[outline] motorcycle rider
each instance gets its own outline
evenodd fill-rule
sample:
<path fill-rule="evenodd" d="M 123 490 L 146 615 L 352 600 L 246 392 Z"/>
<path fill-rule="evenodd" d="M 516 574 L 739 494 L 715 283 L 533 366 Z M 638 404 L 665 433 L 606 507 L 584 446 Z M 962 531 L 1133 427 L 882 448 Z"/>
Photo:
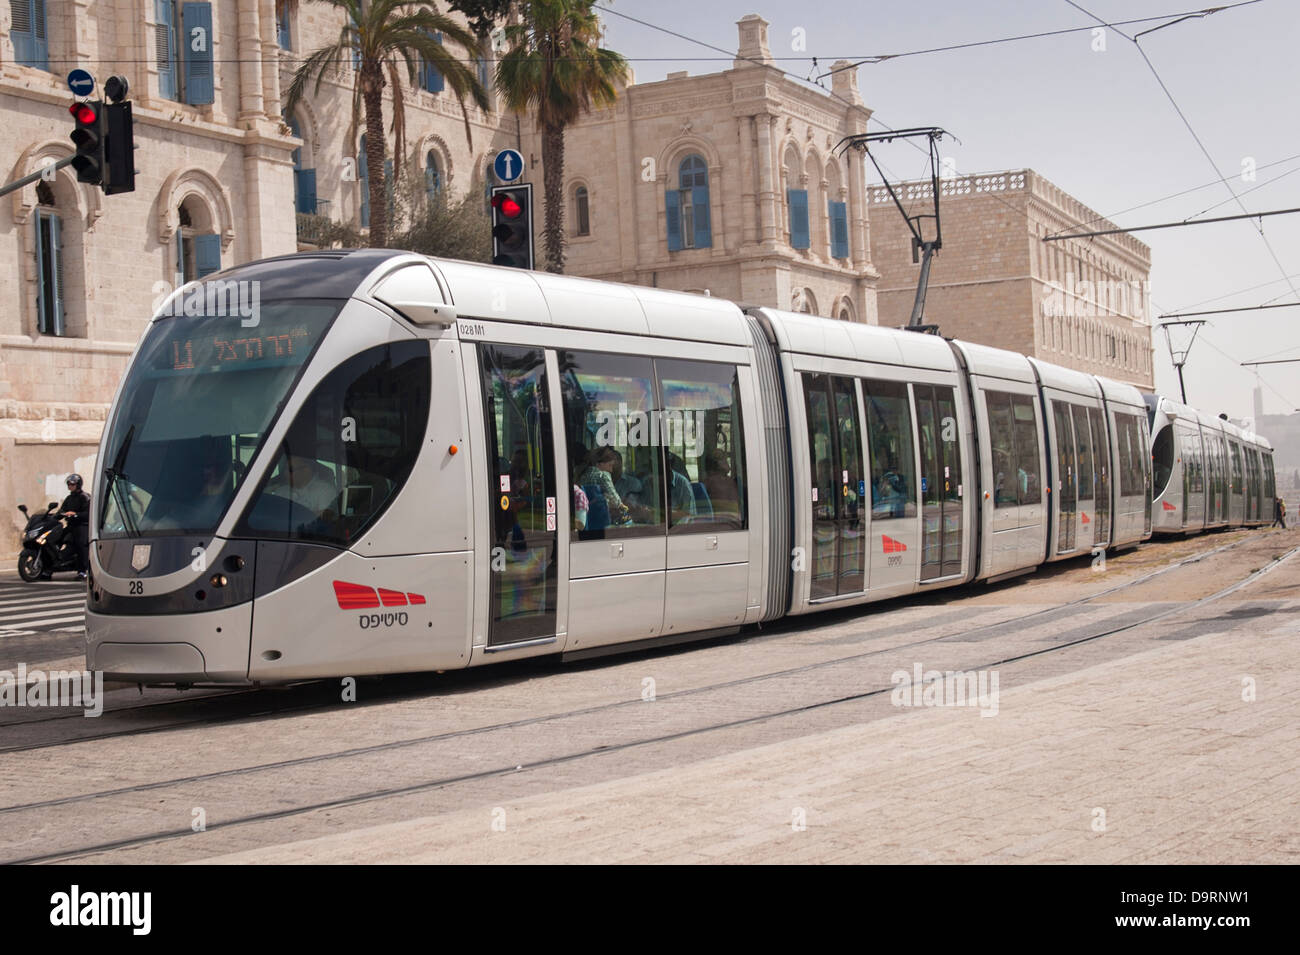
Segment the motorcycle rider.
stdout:
<path fill-rule="evenodd" d="M 88 521 L 90 505 L 90 498 L 83 490 L 83 479 L 79 474 L 73 473 L 66 478 L 66 483 L 69 493 L 62 503 L 59 514 L 69 518 L 68 524 L 77 558 L 78 581 L 86 579 L 88 564 Z"/>

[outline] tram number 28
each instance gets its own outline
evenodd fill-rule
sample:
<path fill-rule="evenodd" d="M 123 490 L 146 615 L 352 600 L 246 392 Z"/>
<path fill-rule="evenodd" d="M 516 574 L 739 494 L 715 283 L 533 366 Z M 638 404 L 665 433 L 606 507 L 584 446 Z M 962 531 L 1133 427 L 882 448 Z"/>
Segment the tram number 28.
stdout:
<path fill-rule="evenodd" d="M 129 595 L 142 595 L 144 587 L 142 580 L 129 580 Z"/>

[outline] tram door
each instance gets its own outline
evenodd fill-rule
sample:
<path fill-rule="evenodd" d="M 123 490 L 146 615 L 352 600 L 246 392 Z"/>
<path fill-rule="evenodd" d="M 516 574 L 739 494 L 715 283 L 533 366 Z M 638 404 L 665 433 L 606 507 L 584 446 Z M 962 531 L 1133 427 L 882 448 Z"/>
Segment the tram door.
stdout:
<path fill-rule="evenodd" d="M 1087 418 L 1092 440 L 1095 505 L 1095 512 L 1093 518 L 1093 544 L 1109 544 L 1110 537 L 1111 487 L 1110 453 L 1103 413 L 1099 408 L 1088 408 Z"/>
<path fill-rule="evenodd" d="M 1067 403 L 1053 400 L 1052 404 L 1055 428 L 1056 458 L 1057 465 L 1055 479 L 1057 526 L 1057 553 L 1068 553 L 1076 548 L 1077 473 L 1070 407 Z"/>
<path fill-rule="evenodd" d="M 921 440 L 922 556 L 920 580 L 924 581 L 960 574 L 961 565 L 963 523 L 961 454 L 953 388 L 944 386 L 913 385 Z"/>
<path fill-rule="evenodd" d="M 806 372 L 803 376 L 812 474 L 812 539 L 810 599 L 814 600 L 865 591 L 864 554 L 862 450 L 858 399 L 854 379 Z"/>
<path fill-rule="evenodd" d="M 1079 405 L 1071 405 L 1076 451 L 1076 479 L 1078 519 L 1076 546 L 1090 548 L 1095 541 L 1096 508 L 1095 503 L 1096 492 L 1094 447 L 1091 436 L 1088 414 L 1088 409 Z"/>
<path fill-rule="evenodd" d="M 557 503 L 551 423 L 543 349 L 483 344 L 479 350 L 486 423 L 489 486 L 487 496 L 491 506 L 492 548 L 484 558 L 491 563 L 488 644 L 493 646 L 547 638 L 556 634 L 557 568 Z"/>

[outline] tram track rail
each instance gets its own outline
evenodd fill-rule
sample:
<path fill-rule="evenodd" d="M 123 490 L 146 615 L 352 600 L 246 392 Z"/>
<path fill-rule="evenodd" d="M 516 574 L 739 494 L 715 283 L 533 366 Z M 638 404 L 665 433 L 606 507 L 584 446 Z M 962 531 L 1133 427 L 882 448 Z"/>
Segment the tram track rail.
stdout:
<path fill-rule="evenodd" d="M 251 711 L 236 707 L 231 713 L 178 719 L 159 725 L 140 726 L 81 734 L 64 739 L 0 745 L 0 755 L 67 746 L 82 743 L 264 718 L 293 715 L 338 707 L 337 691 L 329 684 L 328 699 L 318 702 L 284 701 L 284 705 L 274 705 L 288 689 L 326 688 L 323 681 L 305 681 L 280 687 L 255 687 L 215 690 L 198 695 L 137 703 L 106 710 L 105 715 L 133 715 L 142 711 L 174 707 L 215 706 L 222 702 L 232 705 L 253 696 L 264 696 L 271 707 Z M 876 654 L 936 642 L 951 641 L 1068 610 L 1144 584 L 1163 575 L 1259 539 L 1256 535 L 1245 537 L 1175 561 L 1101 591 L 1029 613 L 964 630 L 953 631 L 897 647 L 867 651 L 771 674 L 782 676 Z M 359 705 L 382 705 L 426 695 L 430 691 L 427 685 L 411 688 L 397 685 L 406 675 L 376 684 L 380 691 Z M 786 618 L 748 634 L 724 639 L 754 642 L 781 638 L 806 625 L 806 614 Z M 71 712 L 0 724 L 0 729 L 46 725 L 68 719 L 85 720 L 82 712 Z M 872 604 L 858 604 L 822 613 L 818 618 L 830 622 L 839 614 L 845 617 L 862 616 Z M 662 649 L 678 652 L 693 645 L 687 642 Z M 486 730 L 509 728 L 517 724 L 503 723 L 480 728 Z M 735 684 L 730 682 L 698 688 L 702 690 L 720 689 Z M 569 714 L 556 714 L 527 720 L 522 724 Z M 629 702 L 620 700 L 598 706 L 603 709 Z M 658 648 L 647 648 L 638 652 L 651 654 L 661 652 Z M 458 677 L 472 671 L 457 670 Z M 953 591 L 935 591 L 935 595 Z"/>
<path fill-rule="evenodd" d="M 581 749 L 523 763 L 504 765 L 396 786 L 368 790 L 296 806 L 248 814 L 210 824 L 205 831 L 245 826 L 441 789 L 513 773 L 534 771 L 581 760 L 728 730 L 862 701 L 894 691 L 893 684 L 734 719 L 715 722 L 666 733 Z M 623 700 L 549 715 L 410 739 L 390 741 L 338 752 L 267 763 L 0 808 L 0 819 L 5 815 L 103 799 L 365 755 L 450 739 L 594 714 L 617 707 L 642 705 L 640 700 Z M 1207 596 L 1156 609 L 1153 613 L 1114 627 L 1100 620 L 1101 630 L 1074 639 L 985 661 L 973 668 L 983 669 L 1004 666 L 1063 651 L 1147 626 L 1153 622 L 1200 608 L 1234 594 L 1293 558 L 1300 550 L 1299 545 L 1270 560 L 1241 579 Z M 150 833 L 6 861 L 13 865 L 61 862 L 195 835 L 189 827 Z M 667 700 L 706 693 L 846 663 L 885 652 L 895 652 L 938 641 L 942 636 L 801 666 L 663 694 L 658 699 Z M 1228 545 L 1202 555 L 1196 555 L 1107 590 L 1051 609 L 1055 610 L 1122 590 L 1225 549 Z M 986 626 L 1002 626 L 1040 614 L 1036 613 Z"/>
<path fill-rule="evenodd" d="M 235 708 L 229 715 L 205 716 L 170 721 L 160 725 L 137 726 L 100 733 L 77 734 L 70 738 L 0 746 L 0 755 L 74 745 L 82 743 L 206 726 L 211 726 L 272 716 L 288 716 L 338 707 L 337 693 L 330 684 L 329 699 L 318 702 L 285 702 L 285 705 L 253 710 Z M 1085 594 L 1073 600 L 974 628 L 928 637 L 900 648 L 963 638 L 995 628 L 1000 628 L 1083 605 L 1135 587 L 1168 573 L 1260 539 L 1256 537 L 1243 537 L 1199 554 L 1189 555 L 1095 594 Z M 320 681 L 304 681 L 283 686 L 255 686 L 227 690 L 221 689 L 165 700 L 156 700 L 108 709 L 104 715 L 123 716 L 170 707 L 216 706 L 221 703 L 236 704 L 253 696 L 264 696 L 266 703 L 274 704 L 288 690 L 303 690 L 313 686 L 324 688 L 327 683 Z M 411 687 L 395 685 L 412 674 L 401 674 L 387 681 L 387 692 L 380 681 L 380 692 L 360 704 L 366 706 L 399 702 L 429 693 L 429 686 Z M 766 641 L 783 637 L 806 623 L 806 615 L 788 617 L 740 637 L 724 638 L 750 642 Z M 34 719 L 0 722 L 0 729 L 21 728 L 54 724 L 63 720 L 86 720 L 80 711 L 54 713 Z M 832 610 L 818 616 L 828 621 L 838 615 L 849 617 L 865 615 L 866 608 L 879 604 L 867 603 Z M 837 660 L 851 660 L 881 652 L 875 649 L 866 654 L 837 657 Z M 680 643 L 662 649 L 678 652 L 694 644 Z M 660 648 L 650 647 L 636 653 L 655 654 Z M 809 667 L 822 667 L 836 662 L 823 660 Z M 774 674 L 774 676 L 800 672 L 800 667 Z M 502 729 L 511 724 L 497 724 L 483 729 Z M 700 689 L 721 689 L 730 682 Z M 455 670 L 456 677 L 472 670 Z M 625 700 L 620 700 L 601 707 L 616 706 Z M 944 590 L 934 594 L 949 594 L 954 591 Z M 594 660 L 607 660 L 606 656 Z"/>

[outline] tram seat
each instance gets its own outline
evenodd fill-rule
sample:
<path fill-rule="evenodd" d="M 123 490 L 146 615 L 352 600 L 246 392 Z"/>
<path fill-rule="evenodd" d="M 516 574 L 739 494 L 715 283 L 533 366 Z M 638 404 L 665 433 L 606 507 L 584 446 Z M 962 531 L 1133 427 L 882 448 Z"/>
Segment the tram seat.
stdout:
<path fill-rule="evenodd" d="M 696 520 L 707 521 L 713 520 L 714 515 L 710 498 L 703 484 L 699 482 L 692 482 L 692 489 L 696 505 Z"/>
<path fill-rule="evenodd" d="M 600 486 L 596 484 L 583 484 L 582 488 L 588 499 L 588 508 L 585 532 L 598 532 L 603 531 L 610 525 L 610 509 Z"/>

